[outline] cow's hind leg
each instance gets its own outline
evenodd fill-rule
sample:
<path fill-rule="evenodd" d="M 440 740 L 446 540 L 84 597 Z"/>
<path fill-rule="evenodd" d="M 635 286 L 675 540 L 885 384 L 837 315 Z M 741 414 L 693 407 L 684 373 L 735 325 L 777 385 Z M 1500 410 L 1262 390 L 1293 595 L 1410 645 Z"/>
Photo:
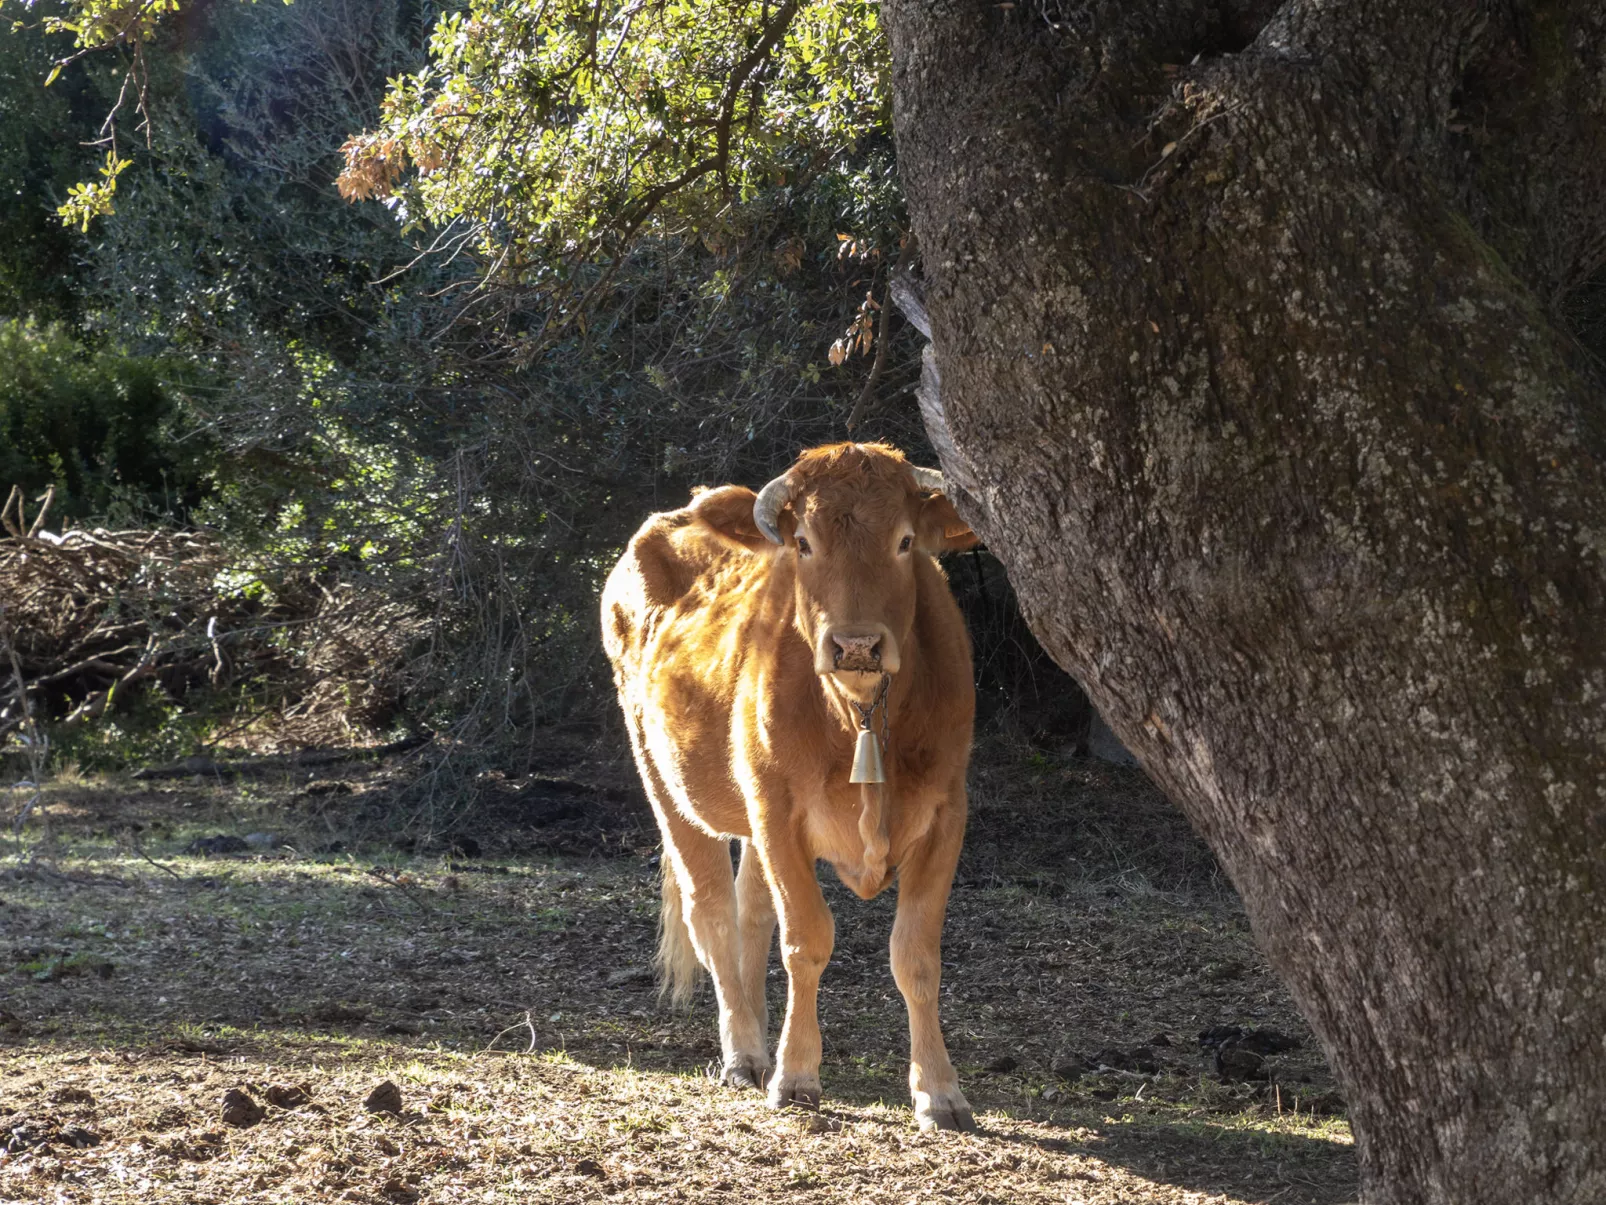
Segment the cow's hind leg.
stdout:
<path fill-rule="evenodd" d="M 976 1129 L 969 1104 L 963 1096 L 942 1035 L 938 1013 L 941 966 L 940 942 L 946 907 L 963 834 L 965 815 L 963 787 L 941 809 L 931 829 L 900 865 L 898 903 L 891 944 L 891 967 L 908 1009 L 911 1038 L 910 1088 L 914 1109 L 921 1129 Z"/>
<path fill-rule="evenodd" d="M 703 833 L 671 810 L 659 810 L 660 827 L 665 839 L 665 857 L 670 859 L 684 924 L 679 940 L 690 939 L 699 962 L 711 973 L 716 997 L 723 1059 L 722 1080 L 734 1086 L 762 1087 L 769 1065 L 763 1022 L 752 1014 L 743 990 L 736 892 L 728 840 Z M 668 923 L 664 935 L 666 945 L 677 937 Z M 664 962 L 672 965 L 673 955 L 666 949 Z"/>

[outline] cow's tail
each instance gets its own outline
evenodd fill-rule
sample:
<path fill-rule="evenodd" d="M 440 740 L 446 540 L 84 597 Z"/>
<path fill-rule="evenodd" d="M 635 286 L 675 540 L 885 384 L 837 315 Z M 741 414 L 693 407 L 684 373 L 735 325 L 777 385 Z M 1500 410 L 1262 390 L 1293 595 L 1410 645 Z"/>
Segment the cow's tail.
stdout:
<path fill-rule="evenodd" d="M 689 1004 L 704 971 L 698 959 L 684 912 L 681 886 L 675 872 L 672 859 L 666 850 L 661 860 L 661 902 L 658 951 L 655 960 L 661 998 L 667 996 L 674 1006 L 683 1007 Z"/>

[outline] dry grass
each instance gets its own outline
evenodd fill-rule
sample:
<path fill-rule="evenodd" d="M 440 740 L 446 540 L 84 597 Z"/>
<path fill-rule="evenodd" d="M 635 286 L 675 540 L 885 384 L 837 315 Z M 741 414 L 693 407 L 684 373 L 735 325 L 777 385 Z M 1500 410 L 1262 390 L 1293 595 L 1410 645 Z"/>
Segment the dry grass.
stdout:
<path fill-rule="evenodd" d="M 1089 766 L 1030 764 L 979 775 L 976 824 L 949 916 L 944 1016 L 963 1081 L 984 1125 L 981 1135 L 919 1135 L 906 1103 L 904 1013 L 885 963 L 893 899 L 862 903 L 834 887 L 839 946 L 821 992 L 826 1108 L 820 1116 L 779 1115 L 706 1079 L 718 1049 L 707 999 L 685 1015 L 659 1007 L 647 973 L 657 906 L 648 832 L 608 827 L 605 858 L 530 853 L 554 842 L 510 813 L 479 837 L 492 861 L 309 852 L 329 842 L 340 812 L 376 807 L 380 770 L 356 770 L 352 794 L 262 783 L 158 788 L 83 781 L 52 792 L 49 811 L 61 849 L 52 867 L 13 864 L 0 878 L 0 1148 L 0 1201 L 692 1201 L 1196 1203 L 1223 1202 L 1333 1203 L 1354 1198 L 1354 1165 L 1345 1122 L 1309 1110 L 1331 1095 L 1331 1079 L 1249 939 L 1240 910 L 1176 820 L 1136 776 Z M 1280 1087 L 1218 1083 L 1197 1050 L 1196 1032 L 1217 1023 L 1270 1026 L 1306 1039 L 1305 1049 L 1276 1060 Z M 197 834 L 275 829 L 303 851 L 210 860 L 176 853 Z M 1153 1073 L 1090 1073 L 1068 1083 L 1050 1069 L 1071 1054 L 1138 1046 L 1164 1034 Z M 270 1085 L 305 1086 L 312 1100 L 240 1129 L 221 1120 L 223 1093 L 241 1087 L 261 1104 Z M 401 1088 L 400 1116 L 365 1112 L 367 1093 L 386 1078 Z"/>

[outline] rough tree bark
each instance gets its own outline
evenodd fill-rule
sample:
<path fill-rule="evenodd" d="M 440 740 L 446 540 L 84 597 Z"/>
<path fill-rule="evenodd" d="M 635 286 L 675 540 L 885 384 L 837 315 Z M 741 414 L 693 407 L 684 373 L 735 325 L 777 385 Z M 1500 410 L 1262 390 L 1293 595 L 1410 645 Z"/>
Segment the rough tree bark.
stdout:
<path fill-rule="evenodd" d="M 1520 1205 L 1606 1201 L 1606 574 L 1606 398 L 1597 363 L 1574 337 L 1606 263 L 1606 16 L 1597 0 L 1508 3 L 889 0 L 900 162 L 922 253 L 942 394 L 934 438 L 966 515 L 1006 564 L 1036 633 L 1211 844 L 1242 893 L 1259 939 L 1323 1041 L 1348 1093 L 1367 1202 Z"/>

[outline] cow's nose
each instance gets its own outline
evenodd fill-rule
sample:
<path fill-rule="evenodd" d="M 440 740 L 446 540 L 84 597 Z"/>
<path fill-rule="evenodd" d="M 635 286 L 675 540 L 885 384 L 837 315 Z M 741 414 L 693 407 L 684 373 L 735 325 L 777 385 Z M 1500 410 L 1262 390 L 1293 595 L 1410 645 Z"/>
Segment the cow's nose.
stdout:
<path fill-rule="evenodd" d="M 831 638 L 837 647 L 835 658 L 836 666 L 843 668 L 863 668 L 880 667 L 882 635 L 878 634 L 856 635 L 833 633 Z"/>

